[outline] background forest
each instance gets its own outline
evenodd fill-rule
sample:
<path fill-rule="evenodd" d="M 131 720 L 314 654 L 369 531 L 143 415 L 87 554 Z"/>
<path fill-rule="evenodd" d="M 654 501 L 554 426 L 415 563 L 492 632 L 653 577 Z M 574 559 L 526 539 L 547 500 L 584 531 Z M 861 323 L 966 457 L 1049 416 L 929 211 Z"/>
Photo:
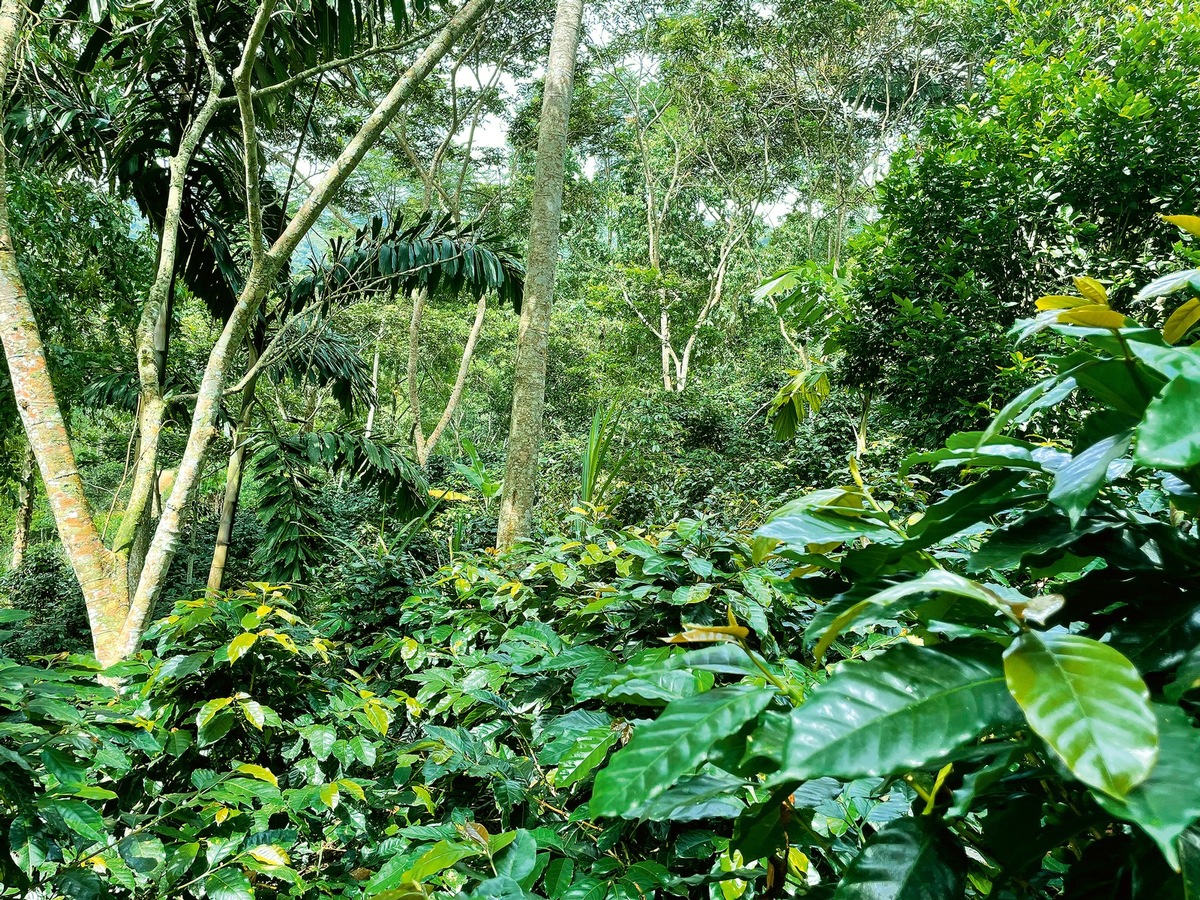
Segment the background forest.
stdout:
<path fill-rule="evenodd" d="M 1200 150 L 1200 16 L 1188 3 L 707 0 L 411 0 L 2 0 L 0 198 L 0 653 L 0 897 L 570 898 L 1188 898 L 1200 895 L 1200 601 L 1195 599 L 1200 478 Z"/>

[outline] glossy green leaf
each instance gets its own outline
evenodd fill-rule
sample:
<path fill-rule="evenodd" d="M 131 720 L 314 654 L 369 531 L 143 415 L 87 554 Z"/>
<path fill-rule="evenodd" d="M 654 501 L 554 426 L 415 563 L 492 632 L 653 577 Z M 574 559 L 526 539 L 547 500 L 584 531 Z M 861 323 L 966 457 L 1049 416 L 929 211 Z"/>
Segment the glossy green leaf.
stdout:
<path fill-rule="evenodd" d="M 472 844 L 446 841 L 439 841 L 421 856 L 403 876 L 404 880 L 409 880 L 421 882 L 451 867 L 461 860 L 481 853 L 480 848 Z"/>
<path fill-rule="evenodd" d="M 619 733 L 610 727 L 605 726 L 592 729 L 583 734 L 559 761 L 558 775 L 555 781 L 557 786 L 564 788 L 582 781 L 604 760 L 609 750 L 619 739 Z"/>
<path fill-rule="evenodd" d="M 90 841 L 108 843 L 108 833 L 101 814 L 86 803 L 77 800 L 55 799 L 45 803 L 44 808 L 57 814 L 72 831 Z"/>
<path fill-rule="evenodd" d="M 1054 483 L 1049 495 L 1049 501 L 1067 512 L 1073 525 L 1077 523 L 1081 515 L 1095 498 L 1107 480 L 1110 465 L 1127 451 L 1132 439 L 1132 431 L 1122 431 L 1101 440 L 1077 454 L 1068 463 L 1057 470 L 1054 475 Z"/>
<path fill-rule="evenodd" d="M 1019 637 L 1005 652 L 1004 667 L 1009 689 L 1025 713 L 1030 725 L 1082 782 L 1120 799 L 1146 779 L 1154 765 L 1158 750 L 1158 729 L 1146 686 L 1133 664 L 1112 647 L 1076 634 L 1027 632 Z"/>
<path fill-rule="evenodd" d="M 597 776 L 591 803 L 591 815 L 596 816 L 618 816 L 634 813 L 640 806 L 661 794 L 705 760 L 715 744 L 758 715 L 772 699 L 774 692 L 745 685 L 738 685 L 715 690 L 670 704 L 655 721 L 637 728 L 632 739 Z"/>
<path fill-rule="evenodd" d="M 214 871 L 205 878 L 204 885 L 206 896 L 212 900 L 253 900 L 254 893 L 248 880 L 241 869 L 227 866 Z"/>
<path fill-rule="evenodd" d="M 830 775 L 844 779 L 906 772 L 928 765 L 987 730 L 1014 719 L 1019 714 L 1007 691 L 998 651 L 980 648 L 940 650 L 901 644 L 865 662 L 843 664 L 827 682 L 818 686 L 792 714 L 783 755 L 783 767 L 775 781 L 801 781 Z"/>
<path fill-rule="evenodd" d="M 834 894 L 834 900 L 945 900 L 963 896 L 965 862 L 960 851 L 952 850 L 933 821 L 923 818 L 906 818 L 892 822 L 875 834 L 846 870 Z"/>
<path fill-rule="evenodd" d="M 829 647 L 840 633 L 862 621 L 882 616 L 891 616 L 902 610 L 915 608 L 922 602 L 941 593 L 974 600 L 1010 615 L 1012 610 L 995 593 L 975 582 L 953 573 L 937 569 L 874 594 L 839 611 L 832 619 L 818 612 L 805 635 L 810 638 L 820 634 L 812 653 L 818 661 L 822 660 Z"/>
<path fill-rule="evenodd" d="M 1155 705 L 1160 737 L 1159 756 L 1148 778 L 1119 800 L 1100 792 L 1095 793 L 1096 801 L 1114 816 L 1137 824 L 1160 848 L 1169 865 L 1178 870 L 1180 865 L 1177 844 L 1180 837 L 1200 816 L 1200 731 L 1192 726 L 1180 708 Z"/>
<path fill-rule="evenodd" d="M 1188 468 L 1200 462 L 1200 428 L 1196 427 L 1200 419 L 1200 385 L 1193 379 L 1181 375 L 1172 379 L 1158 396 L 1147 406 L 1143 420 L 1136 430 L 1135 460 L 1142 465 L 1172 469 Z"/>

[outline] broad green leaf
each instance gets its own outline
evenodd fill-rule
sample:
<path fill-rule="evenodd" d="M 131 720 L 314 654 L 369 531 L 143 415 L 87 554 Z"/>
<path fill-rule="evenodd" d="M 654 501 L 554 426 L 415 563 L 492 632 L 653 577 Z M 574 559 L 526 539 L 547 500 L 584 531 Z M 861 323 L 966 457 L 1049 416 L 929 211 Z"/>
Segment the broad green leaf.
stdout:
<path fill-rule="evenodd" d="M 240 703 L 240 707 L 247 721 L 258 730 L 262 732 L 266 719 L 266 714 L 264 708 L 256 701 L 251 700 Z"/>
<path fill-rule="evenodd" d="M 933 822 L 924 818 L 906 818 L 892 822 L 875 834 L 846 870 L 834 894 L 834 900 L 941 900 L 963 896 L 965 864 L 960 851 L 952 850 Z"/>
<path fill-rule="evenodd" d="M 537 863 L 537 840 L 531 832 L 525 829 L 518 829 L 514 840 L 494 862 L 495 873 L 499 876 L 506 876 L 520 882 L 533 872 Z"/>
<path fill-rule="evenodd" d="M 58 814 L 66 825 L 74 832 L 91 841 L 107 843 L 108 833 L 101 814 L 89 805 L 79 800 L 55 799 L 44 803 L 43 808 Z"/>
<path fill-rule="evenodd" d="M 1200 270 L 1194 269 L 1189 269 L 1161 276 L 1143 287 L 1134 298 L 1139 301 L 1172 293 L 1186 287 L 1192 279 L 1200 275 Z"/>
<path fill-rule="evenodd" d="M 703 819 L 734 819 L 747 807 L 734 795 L 747 784 L 743 779 L 725 775 L 700 774 L 686 777 L 667 791 L 650 800 L 638 808 L 636 818 L 652 821 L 697 821 Z"/>
<path fill-rule="evenodd" d="M 574 860 L 564 857 L 557 857 L 549 862 L 545 870 L 542 880 L 546 894 L 551 898 L 556 898 L 565 892 L 572 882 L 575 868 Z"/>
<path fill-rule="evenodd" d="M 324 725 L 314 725 L 300 730 L 306 738 L 313 756 L 322 761 L 328 758 L 332 751 L 336 738 L 336 732 L 334 728 Z"/>
<path fill-rule="evenodd" d="M 209 900 L 253 900 L 254 893 L 248 880 L 240 868 L 227 867 L 216 870 L 209 874 L 204 882 L 204 889 Z"/>
<path fill-rule="evenodd" d="M 258 638 L 258 634 L 253 632 L 248 632 L 237 636 L 230 643 L 227 648 L 227 655 L 231 665 L 243 656 L 252 648 Z"/>
<path fill-rule="evenodd" d="M 889 527 L 875 519 L 879 514 L 865 506 L 865 496 L 852 490 L 832 489 L 825 491 L 819 491 L 785 505 L 773 513 L 768 522 L 756 530 L 755 537 L 777 540 L 798 552 L 805 552 L 809 544 L 841 543 L 864 537 L 883 543 L 898 543 L 901 538 Z"/>
<path fill-rule="evenodd" d="M 932 570 L 919 577 L 888 588 L 850 606 L 837 614 L 833 620 L 825 626 L 825 617 L 815 616 L 809 632 L 820 623 L 824 628 L 813 650 L 814 658 L 820 662 L 838 635 L 860 621 L 884 615 L 890 616 L 902 610 L 915 608 L 930 596 L 946 594 L 975 600 L 1011 616 L 1012 609 L 994 593 L 976 582 L 943 570 Z"/>
<path fill-rule="evenodd" d="M 404 880 L 423 882 L 429 878 L 451 867 L 461 860 L 480 853 L 481 849 L 469 843 L 454 843 L 442 840 L 438 842 L 422 855 L 404 875 Z"/>
<path fill-rule="evenodd" d="M 391 716 L 387 709 L 379 702 L 373 699 L 368 701 L 365 707 L 365 715 L 372 729 L 381 736 L 386 736 L 391 723 Z"/>
<path fill-rule="evenodd" d="M 999 653 L 982 648 L 940 650 L 901 644 L 865 662 L 843 664 L 827 682 L 818 686 L 792 714 L 783 754 L 783 769 L 773 780 L 798 781 L 830 776 L 846 779 L 900 773 L 924 767 L 997 725 L 1017 718 L 1018 713 L 1006 689 Z"/>
<path fill-rule="evenodd" d="M 1200 462 L 1200 428 L 1196 427 L 1200 419 L 1200 388 L 1195 379 L 1182 375 L 1172 379 L 1162 391 L 1146 408 L 1144 418 L 1136 430 L 1137 439 L 1135 460 L 1142 465 L 1172 469 L 1188 468 Z"/>
<path fill-rule="evenodd" d="M 1180 837 L 1200 816 L 1200 731 L 1193 728 L 1180 707 L 1154 706 L 1157 717 L 1160 739 L 1158 759 L 1148 778 L 1119 800 L 1097 791 L 1095 798 L 1112 815 L 1138 825 L 1160 848 L 1169 865 L 1178 871 L 1180 866 L 1177 844 Z"/>
<path fill-rule="evenodd" d="M 774 695 L 772 691 L 741 685 L 714 690 L 668 705 L 656 721 L 637 728 L 632 739 L 597 776 L 590 807 L 592 816 L 620 816 L 635 812 L 638 807 L 660 795 L 703 762 L 718 741 L 736 732 L 765 708 Z"/>
<path fill-rule="evenodd" d="M 578 739 L 560 760 L 556 781 L 556 785 L 563 788 L 568 787 L 581 781 L 605 759 L 609 749 L 619 740 L 619 733 L 610 727 L 605 726 L 589 730 Z"/>
<path fill-rule="evenodd" d="M 1132 432 L 1127 430 L 1102 439 L 1074 456 L 1071 461 L 1057 470 L 1054 475 L 1054 483 L 1049 495 L 1049 501 L 1067 512 L 1073 525 L 1095 498 L 1106 481 L 1110 464 L 1121 457 L 1127 450 L 1132 439 Z"/>
<path fill-rule="evenodd" d="M 1045 741 L 1081 782 L 1120 799 L 1149 776 L 1158 753 L 1158 729 L 1145 683 L 1130 661 L 1111 646 L 1074 634 L 1026 632 L 1005 651 L 1004 668 L 1009 689 L 1025 713 L 1031 728 Z"/>
<path fill-rule="evenodd" d="M 208 725 L 219 712 L 233 702 L 233 698 L 227 697 L 209 701 L 202 706 L 196 718 L 197 727 L 201 729 Z"/>

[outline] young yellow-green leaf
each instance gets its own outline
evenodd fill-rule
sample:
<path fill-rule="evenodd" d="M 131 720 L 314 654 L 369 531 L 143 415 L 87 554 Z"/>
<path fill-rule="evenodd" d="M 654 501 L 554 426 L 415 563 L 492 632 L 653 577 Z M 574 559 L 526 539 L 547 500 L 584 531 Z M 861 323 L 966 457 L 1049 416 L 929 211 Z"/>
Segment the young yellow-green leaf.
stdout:
<path fill-rule="evenodd" d="M 1073 280 L 1077 289 L 1082 296 L 1094 304 L 1108 306 L 1107 292 L 1103 285 L 1097 280 L 1087 276 L 1075 276 Z"/>
<path fill-rule="evenodd" d="M 846 779 L 907 772 L 929 764 L 1000 724 L 1020 717 L 1007 691 L 999 651 L 986 648 L 940 650 L 901 644 L 867 661 L 843 664 L 829 680 L 815 688 L 802 705 L 792 711 L 783 754 L 783 779 L 802 781 L 828 776 Z"/>
<path fill-rule="evenodd" d="M 1090 304 L 1092 301 L 1082 297 L 1059 295 L 1046 295 L 1035 301 L 1036 308 L 1040 311 L 1070 309 Z"/>
<path fill-rule="evenodd" d="M 609 750 L 619 739 L 619 733 L 607 724 L 590 730 L 581 735 L 559 761 L 558 772 L 555 781 L 557 787 L 566 788 L 583 780 L 598 765 L 603 761 Z"/>
<path fill-rule="evenodd" d="M 1163 327 L 1163 337 L 1165 342 L 1174 345 L 1184 338 L 1200 319 L 1200 298 L 1193 298 L 1177 308 L 1167 320 Z"/>
<path fill-rule="evenodd" d="M 274 845 L 259 845 L 248 849 L 248 854 L 256 860 L 269 866 L 286 866 L 290 864 L 289 856 L 284 850 Z"/>
<path fill-rule="evenodd" d="M 1145 683 L 1132 663 L 1113 647 L 1079 635 L 1026 632 L 1005 650 L 1004 665 L 1008 688 L 1025 713 L 1031 728 L 1041 737 L 1081 782 L 1119 799 L 1145 780 L 1153 768 L 1158 752 L 1158 728 Z"/>
<path fill-rule="evenodd" d="M 369 700 L 365 707 L 365 713 L 369 724 L 379 735 L 386 736 L 391 722 L 391 716 L 387 709 L 380 703 L 376 700 Z"/>
<path fill-rule="evenodd" d="M 257 779 L 268 783 L 275 787 L 278 787 L 278 781 L 275 775 L 268 769 L 262 766 L 254 764 L 245 763 L 237 766 L 235 771 L 245 774 Z"/>
<path fill-rule="evenodd" d="M 717 742 L 735 733 L 764 709 L 775 694 L 771 691 L 745 685 L 737 685 L 710 691 L 670 703 L 656 721 L 636 728 L 632 739 L 597 776 L 590 807 L 592 816 L 619 816 L 634 812 L 638 807 L 662 793 L 706 760 Z"/>
<path fill-rule="evenodd" d="M 245 717 L 256 729 L 261 731 L 265 723 L 265 712 L 262 706 L 256 701 L 251 700 L 240 703 L 241 709 Z"/>
<path fill-rule="evenodd" d="M 928 900 L 962 896 L 965 873 L 965 858 L 942 835 L 936 823 L 926 818 L 903 818 L 889 824 L 874 834 L 843 875 L 833 896 L 834 900 Z"/>
<path fill-rule="evenodd" d="M 438 842 L 421 856 L 403 876 L 404 880 L 422 882 L 452 866 L 462 859 L 479 854 L 481 850 L 477 847 L 466 843 L 453 843 L 444 840 Z"/>
<path fill-rule="evenodd" d="M 361 785 L 349 779 L 341 779 L 335 783 L 343 790 L 349 793 L 361 802 L 365 802 L 366 798 L 365 792 Z"/>
<path fill-rule="evenodd" d="M 1083 306 L 1061 312 L 1057 318 L 1058 323 L 1100 328 L 1119 329 L 1125 326 L 1126 320 L 1123 315 L 1113 310 L 1106 305 L 1096 304 Z"/>
<path fill-rule="evenodd" d="M 1194 236 L 1200 237 L 1200 216 L 1190 215 L 1162 215 L 1163 220 L 1183 229 Z"/>
<path fill-rule="evenodd" d="M 336 809 L 340 801 L 340 791 L 336 782 L 332 782 L 321 786 L 319 793 L 321 801 L 331 810 Z"/>
<path fill-rule="evenodd" d="M 1200 430 L 1196 427 L 1200 419 L 1200 392 L 1194 379 L 1185 373 L 1173 378 L 1147 407 L 1142 421 L 1136 429 L 1135 461 L 1142 465 L 1172 469 L 1188 468 L 1200 462 Z"/>
<path fill-rule="evenodd" d="M 257 633 L 249 632 L 237 636 L 229 644 L 227 650 L 227 655 L 231 665 L 243 656 L 254 644 L 258 638 Z"/>
<path fill-rule="evenodd" d="M 233 698 L 227 697 L 211 700 L 204 704 L 197 715 L 196 723 L 198 728 L 202 729 L 216 716 L 218 712 L 226 707 L 233 702 Z"/>

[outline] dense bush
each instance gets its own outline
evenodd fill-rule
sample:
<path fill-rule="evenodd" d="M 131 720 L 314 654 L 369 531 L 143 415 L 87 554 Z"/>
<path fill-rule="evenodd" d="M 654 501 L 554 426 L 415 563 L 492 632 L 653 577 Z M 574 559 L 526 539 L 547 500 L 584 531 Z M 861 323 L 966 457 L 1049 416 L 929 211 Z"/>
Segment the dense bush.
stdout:
<path fill-rule="evenodd" d="M 82 594 L 75 576 L 56 545 L 40 544 L 28 548 L 21 567 L 0 576 L 0 606 L 23 612 L 27 614 L 16 634 L 5 645 L 6 652 L 18 659 L 29 655 L 87 651 L 92 644 Z"/>

